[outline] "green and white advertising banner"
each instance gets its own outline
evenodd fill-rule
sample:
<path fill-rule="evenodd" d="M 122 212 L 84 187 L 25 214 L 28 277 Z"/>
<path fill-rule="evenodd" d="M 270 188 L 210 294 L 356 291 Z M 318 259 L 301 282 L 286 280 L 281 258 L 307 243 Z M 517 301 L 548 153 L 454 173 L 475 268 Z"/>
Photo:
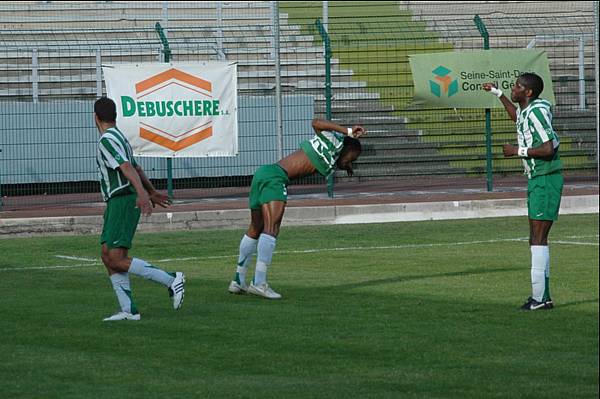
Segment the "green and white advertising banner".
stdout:
<path fill-rule="evenodd" d="M 238 152 L 237 89 L 237 64 L 227 62 L 212 62 L 189 65 L 175 64 L 133 64 L 103 65 L 103 70 L 108 97 L 114 100 L 117 106 L 117 127 L 126 135 L 130 142 L 135 155 L 153 157 L 188 157 L 235 156 Z"/>
<path fill-rule="evenodd" d="M 510 99 L 510 92 L 520 74 L 527 72 L 533 72 L 539 75 L 544 81 L 544 90 L 540 96 L 555 105 L 555 100 L 547 56 L 543 50 L 533 50 L 519 49 L 517 50 L 490 50 L 450 52 L 415 55 L 409 56 L 409 60 L 415 88 L 414 104 L 448 108 L 486 108 L 503 107 L 500 101 L 493 95 L 483 90 L 482 83 L 492 83 L 502 91 Z"/>

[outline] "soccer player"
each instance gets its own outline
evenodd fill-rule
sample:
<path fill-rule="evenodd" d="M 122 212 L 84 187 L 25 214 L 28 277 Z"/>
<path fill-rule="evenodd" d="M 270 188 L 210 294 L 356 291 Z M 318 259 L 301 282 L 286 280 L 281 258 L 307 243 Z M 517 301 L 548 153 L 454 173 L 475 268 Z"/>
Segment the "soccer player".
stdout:
<path fill-rule="evenodd" d="M 529 241 L 531 253 L 531 274 L 532 294 L 520 308 L 529 311 L 553 308 L 554 304 L 550 296 L 549 284 L 550 258 L 548 243 L 548 235 L 553 223 L 558 217 L 563 185 L 562 164 L 558 153 L 559 139 L 552 126 L 552 118 L 551 103 L 538 97 L 544 89 L 543 79 L 534 73 L 524 73 L 517 80 L 511 91 L 511 101 L 497 88 L 491 84 L 484 84 L 483 88 L 498 97 L 512 120 L 516 122 L 518 147 L 507 143 L 503 147 L 503 153 L 505 157 L 517 156 L 521 158 L 528 178 L 528 186 L 527 201 L 530 232 Z M 517 103 L 517 108 L 512 102 Z"/>
<path fill-rule="evenodd" d="M 116 126 L 116 105 L 111 99 L 104 97 L 97 100 L 94 105 L 95 123 L 101 136 L 97 148 L 97 164 L 100 174 L 100 182 L 103 198 L 106 203 L 103 229 L 101 237 L 102 260 L 107 270 L 119 303 L 121 311 L 103 320 L 106 321 L 131 320 L 140 320 L 140 315 L 132 297 L 129 278 L 129 274 L 135 274 L 163 285 L 168 288 L 168 292 L 172 296 L 174 309 L 179 309 L 183 303 L 185 276 L 182 272 L 168 273 L 141 259 L 128 257 L 128 251 L 131 246 L 141 213 L 150 215 L 155 204 L 166 208 L 170 203 L 169 197 L 157 192 L 141 167 L 135 160 L 129 142 Z"/>
<path fill-rule="evenodd" d="M 251 223 L 240 244 L 238 263 L 234 279 L 230 284 L 228 290 L 234 294 L 250 293 L 269 299 L 280 299 L 281 295 L 273 290 L 266 282 L 267 269 L 271 262 L 287 200 L 287 186 L 289 181 L 318 172 L 324 176 L 328 176 L 334 172 L 336 167 L 346 171 L 350 177 L 353 173 L 352 162 L 357 159 L 361 152 L 361 146 L 358 138 L 365 134 L 363 127 L 356 125 L 351 128 L 343 127 L 328 121 L 314 119 L 311 124 L 316 134 L 312 139 L 302 142 L 299 149 L 274 164 L 261 166 L 254 174 L 249 195 L 249 207 L 251 211 Z M 248 287 L 245 280 L 247 269 L 255 250 L 257 250 L 257 258 L 254 278 Z"/>

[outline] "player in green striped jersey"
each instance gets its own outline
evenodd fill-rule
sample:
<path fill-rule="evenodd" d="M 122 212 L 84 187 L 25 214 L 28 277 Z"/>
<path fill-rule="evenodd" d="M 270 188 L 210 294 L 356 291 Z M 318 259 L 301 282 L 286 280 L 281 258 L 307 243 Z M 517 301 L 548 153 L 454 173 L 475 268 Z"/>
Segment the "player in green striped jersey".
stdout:
<path fill-rule="evenodd" d="M 287 202 L 287 186 L 290 180 L 300 178 L 317 172 L 326 177 L 333 173 L 336 167 L 346 171 L 350 177 L 353 173 L 352 162 L 356 160 L 361 152 L 361 145 L 357 139 L 365 134 L 365 130 L 357 125 L 351 128 L 346 128 L 325 120 L 313 120 L 312 127 L 316 133 L 314 137 L 301 143 L 300 149 L 285 157 L 275 164 L 262 166 L 256 171 L 252 181 L 249 202 L 251 213 L 251 223 L 240 244 L 240 250 L 235 277 L 229 286 L 229 292 L 236 294 L 249 293 L 271 299 L 280 299 L 281 295 L 270 288 L 266 281 L 267 268 L 270 264 L 276 244 L 276 240 Z M 247 269 L 252 256 L 257 250 L 257 259 L 254 278 L 251 284 L 247 286 L 245 280 Z"/>
<path fill-rule="evenodd" d="M 510 117 L 517 124 L 517 136 L 518 146 L 507 144 L 503 146 L 504 157 L 518 156 L 522 159 L 526 175 L 528 176 L 528 195 L 527 199 L 530 234 L 529 240 L 531 252 L 531 272 L 532 294 L 521 308 L 525 310 L 552 309 L 554 305 L 550 297 L 549 284 L 550 257 L 548 243 L 548 235 L 553 223 L 558 217 L 563 186 L 562 165 L 559 155 L 559 138 L 552 126 L 551 104 L 547 101 L 539 98 L 544 88 L 543 79 L 534 73 L 524 73 L 517 80 L 511 91 L 511 101 L 498 89 L 490 84 L 485 84 L 484 89 L 498 96 Z"/>
<path fill-rule="evenodd" d="M 127 139 L 116 126 L 116 104 L 110 99 L 102 97 L 94 105 L 95 123 L 101 136 L 97 148 L 97 164 L 100 174 L 101 191 L 106 205 L 103 229 L 101 237 L 102 260 L 107 270 L 121 309 L 118 313 L 103 320 L 106 321 L 131 320 L 140 320 L 140 315 L 132 298 L 129 277 L 129 272 L 166 286 L 173 299 L 173 308 L 179 309 L 183 301 L 185 277 L 182 272 L 168 273 L 141 259 L 128 257 L 128 251 L 131 246 L 141 213 L 150 215 L 155 204 L 165 208 L 171 203 L 168 197 L 157 192 L 139 164 L 134 159 L 132 149 Z"/>

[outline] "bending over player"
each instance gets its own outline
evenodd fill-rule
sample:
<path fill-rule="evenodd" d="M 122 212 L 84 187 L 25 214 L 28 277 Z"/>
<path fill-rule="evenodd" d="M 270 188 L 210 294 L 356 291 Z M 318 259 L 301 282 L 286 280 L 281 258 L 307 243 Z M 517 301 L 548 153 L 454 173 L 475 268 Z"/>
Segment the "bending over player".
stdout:
<path fill-rule="evenodd" d="M 346 171 L 350 177 L 353 173 L 352 164 L 361 153 L 361 144 L 357 139 L 365 134 L 363 127 L 356 125 L 351 128 L 343 127 L 328 121 L 314 119 L 312 125 L 316 134 L 312 139 L 302 142 L 299 149 L 276 163 L 262 166 L 255 172 L 251 185 L 249 204 L 251 212 L 251 224 L 241 241 L 237 268 L 234 280 L 229 284 L 229 292 L 236 294 L 249 293 L 271 299 L 280 299 L 281 295 L 271 289 L 266 280 L 267 269 L 271 262 L 287 200 L 287 186 L 290 181 L 318 172 L 324 176 L 328 176 L 334 172 L 336 167 Z M 245 279 L 248 266 L 255 250 L 257 250 L 257 260 L 254 278 L 250 285 L 246 285 Z"/>

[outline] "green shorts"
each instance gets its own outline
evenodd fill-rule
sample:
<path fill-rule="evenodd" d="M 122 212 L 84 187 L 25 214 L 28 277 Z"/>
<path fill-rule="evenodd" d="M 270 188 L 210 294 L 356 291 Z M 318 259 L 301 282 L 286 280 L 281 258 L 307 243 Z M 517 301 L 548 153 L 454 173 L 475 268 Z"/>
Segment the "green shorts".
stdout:
<path fill-rule="evenodd" d="M 101 238 L 101 244 L 106 244 L 109 249 L 114 248 L 131 248 L 133 238 L 140 218 L 141 210 L 136 207 L 137 194 L 131 194 L 113 197 L 109 199 L 104 214 L 104 223 Z"/>
<path fill-rule="evenodd" d="M 527 198 L 528 212 L 529 219 L 536 220 L 557 220 L 560 206 L 563 184 L 564 180 L 562 174 L 559 172 L 546 175 L 541 175 L 528 180 L 528 194 Z"/>
<path fill-rule="evenodd" d="M 262 205 L 272 201 L 280 201 L 287 202 L 287 186 L 289 182 L 288 176 L 284 169 L 277 164 L 272 164 L 259 167 L 253 176 L 249 198 L 249 209 L 260 209 Z"/>

